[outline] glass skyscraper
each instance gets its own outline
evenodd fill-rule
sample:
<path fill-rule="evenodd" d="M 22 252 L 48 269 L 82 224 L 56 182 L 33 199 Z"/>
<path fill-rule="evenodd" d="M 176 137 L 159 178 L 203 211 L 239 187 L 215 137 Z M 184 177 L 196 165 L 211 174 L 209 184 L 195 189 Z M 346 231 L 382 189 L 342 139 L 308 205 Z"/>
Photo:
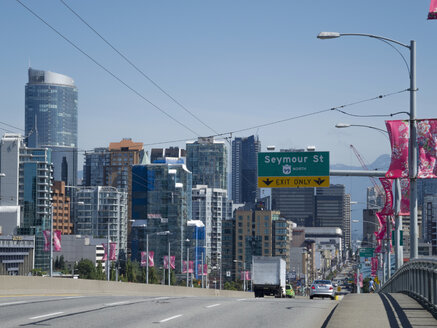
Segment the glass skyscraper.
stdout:
<path fill-rule="evenodd" d="M 257 155 L 261 150 L 261 144 L 258 138 L 253 135 L 245 138 L 235 138 L 232 142 L 232 200 L 236 203 L 245 203 L 247 202 L 254 203 L 257 196 Z"/>
<path fill-rule="evenodd" d="M 193 185 L 206 185 L 211 188 L 216 188 L 227 189 L 227 149 L 225 143 L 222 141 L 215 141 L 213 137 L 199 137 L 196 142 L 186 142 L 186 161 L 188 170 L 192 172 L 192 177 Z"/>
<path fill-rule="evenodd" d="M 73 80 L 67 76 L 56 73 L 29 68 L 28 73 L 29 80 L 25 87 L 25 134 L 27 141 L 27 146 L 33 148 L 39 148 L 46 147 L 52 149 L 52 158 L 54 169 L 54 179 L 58 181 L 63 181 L 68 185 L 77 185 L 77 154 L 78 132 L 78 119 L 77 115 L 78 109 L 78 92 Z"/>

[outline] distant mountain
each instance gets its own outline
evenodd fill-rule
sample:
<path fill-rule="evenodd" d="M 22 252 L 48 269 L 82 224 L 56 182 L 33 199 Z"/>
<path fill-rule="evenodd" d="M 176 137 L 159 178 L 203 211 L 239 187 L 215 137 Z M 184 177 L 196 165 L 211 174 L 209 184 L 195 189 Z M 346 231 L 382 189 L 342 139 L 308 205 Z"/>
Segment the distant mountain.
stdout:
<path fill-rule="evenodd" d="M 360 223 L 353 223 L 351 228 L 352 238 L 361 238 L 362 232 L 362 212 L 367 206 L 367 188 L 373 185 L 369 177 L 340 177 L 334 176 L 330 178 L 330 184 L 341 184 L 345 185 L 346 193 L 351 194 L 351 201 L 358 203 L 351 205 L 351 220 L 360 220 Z M 367 165 L 369 170 L 376 170 L 387 171 L 390 164 L 390 156 L 386 154 L 380 156 L 372 163 Z M 364 168 L 355 166 L 350 166 L 342 164 L 335 164 L 330 167 L 333 170 L 365 170 Z"/>

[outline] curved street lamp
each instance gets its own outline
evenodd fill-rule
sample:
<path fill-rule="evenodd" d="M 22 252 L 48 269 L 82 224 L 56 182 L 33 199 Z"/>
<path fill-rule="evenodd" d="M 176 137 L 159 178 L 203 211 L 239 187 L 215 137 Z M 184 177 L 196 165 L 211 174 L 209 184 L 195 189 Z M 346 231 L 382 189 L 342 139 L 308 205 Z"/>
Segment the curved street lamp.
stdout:
<path fill-rule="evenodd" d="M 338 38 L 344 36 L 362 36 L 377 39 L 386 43 L 392 47 L 403 58 L 404 62 L 408 65 L 403 55 L 393 44 L 407 48 L 410 53 L 410 65 L 409 70 L 410 88 L 408 89 L 410 92 L 410 111 L 409 113 L 410 133 L 408 159 L 409 168 L 410 190 L 410 259 L 418 258 L 418 230 L 417 195 L 417 152 L 416 129 L 416 74 L 416 41 L 411 40 L 409 45 L 402 43 L 398 41 L 380 36 L 370 34 L 358 33 L 320 32 L 316 38 L 323 39 L 329 39 Z"/>

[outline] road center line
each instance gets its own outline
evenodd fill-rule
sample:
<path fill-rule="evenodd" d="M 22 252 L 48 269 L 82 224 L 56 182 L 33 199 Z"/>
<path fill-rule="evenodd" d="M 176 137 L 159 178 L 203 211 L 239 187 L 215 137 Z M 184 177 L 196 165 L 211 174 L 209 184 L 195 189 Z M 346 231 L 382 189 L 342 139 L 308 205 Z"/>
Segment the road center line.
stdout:
<path fill-rule="evenodd" d="M 159 322 L 161 323 L 169 321 L 182 316 L 182 314 L 178 314 L 180 315 L 177 315 L 164 319 L 160 321 Z"/>
<path fill-rule="evenodd" d="M 58 312 L 54 313 L 51 313 L 42 315 L 29 318 L 30 320 L 43 318 L 46 317 L 53 316 L 64 313 L 65 312 Z"/>
<path fill-rule="evenodd" d="M 206 306 L 206 308 L 210 308 L 215 307 L 221 305 L 219 304 L 214 304 L 212 305 Z"/>
<path fill-rule="evenodd" d="M 121 305 L 130 303 L 130 301 L 119 301 L 121 302 L 108 303 L 104 305 L 107 306 Z"/>

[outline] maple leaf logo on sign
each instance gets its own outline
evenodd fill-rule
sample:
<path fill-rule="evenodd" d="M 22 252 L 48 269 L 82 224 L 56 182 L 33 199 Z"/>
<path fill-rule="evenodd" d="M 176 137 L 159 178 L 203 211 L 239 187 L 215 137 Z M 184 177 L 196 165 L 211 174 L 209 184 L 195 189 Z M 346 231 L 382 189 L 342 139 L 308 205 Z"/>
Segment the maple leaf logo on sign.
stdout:
<path fill-rule="evenodd" d="M 291 166 L 289 165 L 284 165 L 283 168 L 283 173 L 286 174 L 290 174 L 291 172 Z"/>

